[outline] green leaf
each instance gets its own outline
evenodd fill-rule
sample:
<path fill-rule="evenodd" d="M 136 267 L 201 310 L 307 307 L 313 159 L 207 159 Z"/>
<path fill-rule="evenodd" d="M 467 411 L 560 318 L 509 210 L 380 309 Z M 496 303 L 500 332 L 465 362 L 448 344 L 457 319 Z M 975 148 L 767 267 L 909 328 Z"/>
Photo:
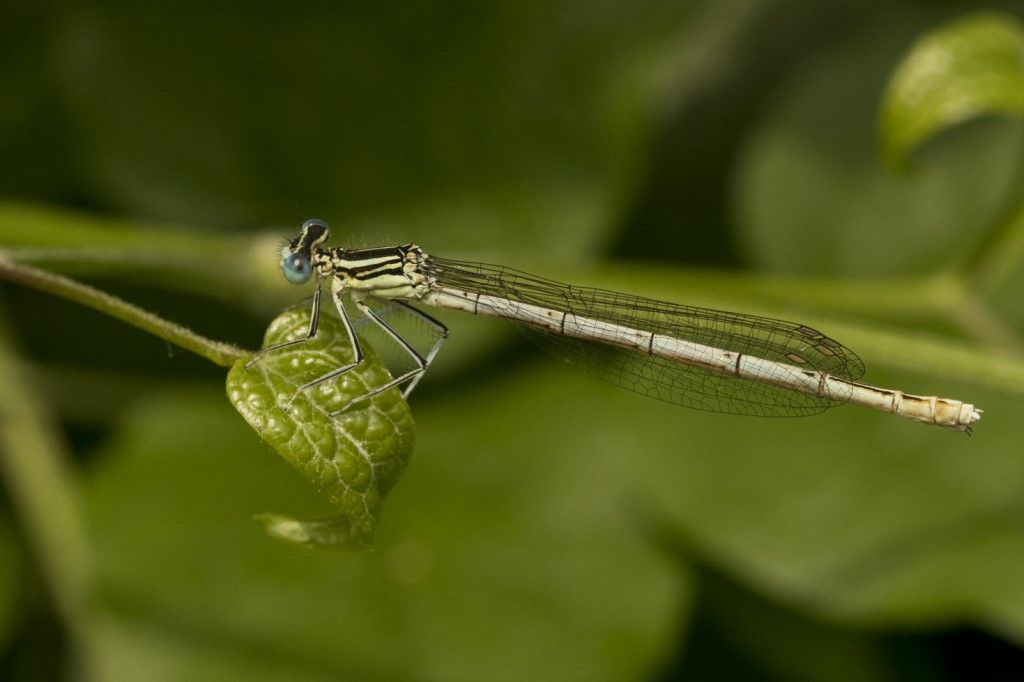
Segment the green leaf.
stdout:
<path fill-rule="evenodd" d="M 614 404 L 598 411 L 608 392 L 621 393 L 577 372 L 556 375 L 549 391 L 547 366 L 516 372 L 508 382 L 466 382 L 465 390 L 437 391 L 419 407 L 416 461 L 388 500 L 387 518 L 372 552 L 301 552 L 266 537 L 250 523 L 247 511 L 266 505 L 297 510 L 313 518 L 330 506 L 259 443 L 215 389 L 192 389 L 142 396 L 95 455 L 86 483 L 96 552 L 100 657 L 112 667 L 105 679 L 243 679 L 251 669 L 276 670 L 288 679 L 471 679 L 639 679 L 653 671 L 677 647 L 691 599 L 690 574 L 644 534 L 631 481 L 636 464 L 615 433 Z"/>
<path fill-rule="evenodd" d="M 877 145 L 877 102 L 899 54 L 928 14 L 918 10 L 879 10 L 871 35 L 830 43 L 809 57 L 805 68 L 793 71 L 777 91 L 740 151 L 732 191 L 738 230 L 737 242 L 747 260 L 768 273 L 828 278 L 886 276 L 904 279 L 964 265 L 1006 211 L 1008 198 L 1018 192 L 1024 134 L 1024 122 L 1004 119 L 987 120 L 963 128 L 928 147 L 929 161 L 913 174 L 894 174 L 880 161 Z"/>
<path fill-rule="evenodd" d="M 904 165 L 910 152 L 928 138 L 952 126 L 986 114 L 1024 115 L 1024 30 L 1018 20 L 1008 14 L 984 13 L 960 19 L 928 34 L 913 46 L 891 78 L 886 91 L 881 111 L 880 132 L 883 155 L 891 166 L 898 168 Z"/>
<path fill-rule="evenodd" d="M 413 438 L 411 414 L 398 389 L 392 389 L 357 403 L 335 418 L 330 415 L 392 378 L 385 368 L 377 362 L 367 344 L 362 344 L 366 356 L 357 368 L 296 395 L 297 387 L 353 362 L 353 352 L 340 320 L 330 315 L 321 315 L 317 334 L 313 339 L 260 357 L 250 369 L 245 368 L 248 358 L 239 359 L 229 371 L 226 390 L 233 405 L 268 444 L 343 511 L 341 515 L 326 521 L 304 522 L 273 515 L 262 519 L 271 535 L 292 541 L 322 546 L 361 547 L 371 545 L 383 498 L 398 480 L 411 454 Z M 309 324 L 309 310 L 293 309 L 282 313 L 269 325 L 262 348 L 306 336 Z"/>

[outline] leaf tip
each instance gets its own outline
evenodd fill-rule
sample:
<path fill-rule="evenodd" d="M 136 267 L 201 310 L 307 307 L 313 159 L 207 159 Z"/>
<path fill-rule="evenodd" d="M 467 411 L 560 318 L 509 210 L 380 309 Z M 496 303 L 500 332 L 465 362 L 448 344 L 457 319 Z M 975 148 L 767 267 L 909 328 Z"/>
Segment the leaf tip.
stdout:
<path fill-rule="evenodd" d="M 270 513 L 262 513 L 254 516 L 254 520 L 262 524 L 268 535 L 284 542 L 302 546 L 329 549 L 364 549 L 373 546 L 374 529 L 356 526 L 344 515 L 312 520 L 301 520 L 282 515 Z"/>

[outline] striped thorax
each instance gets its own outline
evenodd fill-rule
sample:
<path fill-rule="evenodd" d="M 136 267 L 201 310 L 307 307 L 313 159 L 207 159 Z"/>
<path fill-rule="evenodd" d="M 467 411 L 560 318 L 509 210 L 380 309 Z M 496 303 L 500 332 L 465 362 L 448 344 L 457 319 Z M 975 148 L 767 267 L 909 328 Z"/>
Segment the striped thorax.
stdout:
<path fill-rule="evenodd" d="M 298 236 L 282 249 L 282 266 L 289 281 L 295 282 L 314 269 L 320 279 L 335 277 L 334 290 L 349 290 L 354 297 L 361 298 L 367 295 L 387 299 L 420 299 L 429 288 L 430 279 L 420 272 L 420 265 L 427 257 L 419 246 L 412 244 L 354 250 L 348 250 L 341 247 L 322 248 L 329 238 L 329 230 L 323 222 L 307 220 Z"/>

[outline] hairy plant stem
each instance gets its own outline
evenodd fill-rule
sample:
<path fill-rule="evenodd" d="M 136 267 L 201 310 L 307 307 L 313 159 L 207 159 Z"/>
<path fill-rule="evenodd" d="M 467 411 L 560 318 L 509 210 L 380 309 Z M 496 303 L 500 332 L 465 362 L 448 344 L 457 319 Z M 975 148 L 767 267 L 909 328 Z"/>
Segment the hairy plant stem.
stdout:
<path fill-rule="evenodd" d="M 116 318 L 203 357 L 220 366 L 229 367 L 239 358 L 252 355 L 253 352 L 225 343 L 206 338 L 178 324 L 171 322 L 117 297 L 66 277 L 14 262 L 0 252 L 0 278 L 37 289 L 81 304 Z"/>

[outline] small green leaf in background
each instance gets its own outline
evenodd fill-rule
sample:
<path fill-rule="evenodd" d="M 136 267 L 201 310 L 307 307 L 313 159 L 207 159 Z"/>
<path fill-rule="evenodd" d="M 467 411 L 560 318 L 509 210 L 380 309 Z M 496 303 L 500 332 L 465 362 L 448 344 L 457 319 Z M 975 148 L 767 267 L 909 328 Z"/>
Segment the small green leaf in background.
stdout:
<path fill-rule="evenodd" d="M 835 41 L 805 58 L 802 68 L 791 71 L 748 131 L 734 166 L 732 192 L 737 244 L 747 261 L 764 271 L 782 275 L 835 279 L 844 276 L 861 281 L 868 277 L 913 278 L 964 267 L 986 238 L 987 230 L 1006 215 L 1008 199 L 1020 188 L 1021 151 L 1024 147 L 1024 126 L 1015 120 L 997 119 L 960 127 L 927 150 L 927 160 L 915 174 L 894 174 L 879 157 L 877 128 L 880 97 L 901 57 L 935 18 L 922 8 L 886 7 L 869 34 Z M 890 300 L 890 293 L 904 293 L 903 284 L 869 301 L 876 310 Z M 924 299 L 920 295 L 903 310 L 918 311 Z"/>
<path fill-rule="evenodd" d="M 362 547 L 372 543 L 382 499 L 399 478 L 411 454 L 413 439 L 411 414 L 398 389 L 386 391 L 356 405 L 336 417 L 329 415 L 391 378 L 387 370 L 377 362 L 367 344 L 362 344 L 367 358 L 353 370 L 301 393 L 291 401 L 297 387 L 352 362 L 352 349 L 340 320 L 328 314 L 320 317 L 318 333 L 312 340 L 265 355 L 247 370 L 248 357 L 237 361 L 228 373 L 227 390 L 231 402 L 267 443 L 343 511 L 339 517 L 305 522 L 270 514 L 259 517 L 272 535 L 295 542 L 327 546 Z M 305 336 L 309 325 L 309 310 L 292 309 L 275 318 L 266 332 L 263 348 Z"/>
<path fill-rule="evenodd" d="M 890 80 L 882 109 L 880 125 L 881 144 L 886 162 L 897 169 L 905 164 L 907 155 L 926 139 L 946 128 L 985 114 L 1024 114 L 1024 32 L 1019 21 L 1010 15 L 986 13 L 957 20 L 939 30 L 929 33 L 915 45 Z"/>

